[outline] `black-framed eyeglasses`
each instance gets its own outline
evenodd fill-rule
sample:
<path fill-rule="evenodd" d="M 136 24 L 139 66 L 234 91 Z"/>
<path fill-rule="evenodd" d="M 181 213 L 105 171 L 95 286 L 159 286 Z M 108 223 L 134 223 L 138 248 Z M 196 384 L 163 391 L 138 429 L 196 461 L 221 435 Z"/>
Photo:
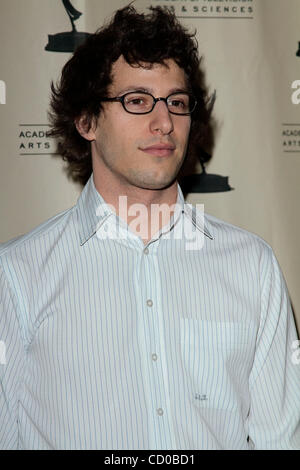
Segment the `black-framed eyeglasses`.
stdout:
<path fill-rule="evenodd" d="M 189 115 L 196 109 L 197 102 L 194 96 L 187 92 L 178 92 L 170 94 L 166 98 L 160 97 L 156 98 L 151 94 L 146 92 L 132 91 L 118 97 L 102 98 L 101 101 L 106 102 L 118 102 L 122 103 L 123 107 L 128 113 L 135 114 L 147 114 L 151 112 L 158 101 L 163 101 L 166 103 L 168 110 L 171 114 L 182 115 Z"/>

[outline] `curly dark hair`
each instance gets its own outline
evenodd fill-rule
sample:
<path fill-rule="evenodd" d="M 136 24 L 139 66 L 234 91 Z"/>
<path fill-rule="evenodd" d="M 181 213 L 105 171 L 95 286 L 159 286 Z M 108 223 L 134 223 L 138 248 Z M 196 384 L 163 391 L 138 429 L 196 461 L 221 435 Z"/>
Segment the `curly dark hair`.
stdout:
<path fill-rule="evenodd" d="M 111 73 L 112 65 L 122 55 L 130 65 L 162 63 L 168 59 L 172 59 L 185 71 L 191 91 L 197 99 L 198 104 L 193 114 L 187 156 L 197 153 L 203 146 L 208 127 L 210 116 L 209 100 L 203 84 L 204 76 L 200 68 L 201 59 L 198 53 L 198 46 L 194 33 L 190 33 L 180 24 L 172 10 L 166 7 L 150 7 L 150 14 L 139 13 L 130 5 L 117 11 L 109 24 L 104 26 L 88 37 L 84 44 L 78 47 L 72 57 L 63 68 L 61 78 L 57 85 L 51 84 L 52 93 L 49 116 L 51 125 L 50 136 L 57 138 L 58 142 L 58 151 L 63 160 L 68 161 L 68 171 L 74 180 L 84 185 L 92 174 L 92 164 L 90 142 L 83 138 L 78 132 L 75 125 L 75 120 L 84 114 L 86 118 L 87 125 L 90 126 L 93 118 L 98 117 L 101 110 L 101 98 L 107 96 L 107 90 L 112 81 Z"/>

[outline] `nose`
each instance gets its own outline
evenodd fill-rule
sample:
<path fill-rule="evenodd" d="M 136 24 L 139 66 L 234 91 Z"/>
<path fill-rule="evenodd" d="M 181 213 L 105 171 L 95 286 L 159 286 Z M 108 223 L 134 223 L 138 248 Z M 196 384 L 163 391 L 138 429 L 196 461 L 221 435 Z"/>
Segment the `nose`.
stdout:
<path fill-rule="evenodd" d="M 162 100 L 158 100 L 155 104 L 154 108 L 150 114 L 149 113 L 150 119 L 150 128 L 152 133 L 160 133 L 164 135 L 170 134 L 174 129 L 173 120 L 171 115 L 169 112 L 166 102 Z"/>

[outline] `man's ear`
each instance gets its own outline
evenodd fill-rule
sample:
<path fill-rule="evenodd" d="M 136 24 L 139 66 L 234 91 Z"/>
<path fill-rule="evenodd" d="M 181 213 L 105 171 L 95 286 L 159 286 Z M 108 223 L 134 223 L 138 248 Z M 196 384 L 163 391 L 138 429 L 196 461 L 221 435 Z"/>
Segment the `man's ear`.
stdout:
<path fill-rule="evenodd" d="M 77 129 L 77 130 L 82 137 L 91 142 L 92 141 L 96 139 L 95 133 L 96 127 L 96 123 L 94 118 L 90 121 L 85 114 L 75 119 L 75 125 Z"/>

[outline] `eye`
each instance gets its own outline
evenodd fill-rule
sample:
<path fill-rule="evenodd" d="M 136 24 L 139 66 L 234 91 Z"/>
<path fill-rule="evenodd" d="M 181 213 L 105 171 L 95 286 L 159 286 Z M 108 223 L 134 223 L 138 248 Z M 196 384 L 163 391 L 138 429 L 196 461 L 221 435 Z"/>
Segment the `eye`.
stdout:
<path fill-rule="evenodd" d="M 127 103 L 131 105 L 141 105 L 143 104 L 145 100 L 141 97 L 131 97 L 126 100 L 126 104 Z"/>
<path fill-rule="evenodd" d="M 177 99 L 173 99 L 168 103 L 173 107 L 178 107 L 183 108 L 181 107 L 185 108 L 186 106 L 185 102 L 183 100 Z"/>
<path fill-rule="evenodd" d="M 141 93 L 129 93 L 125 98 L 125 103 L 131 106 L 146 106 L 150 103 L 152 98 L 149 95 Z"/>
<path fill-rule="evenodd" d="M 177 94 L 169 97 L 168 102 L 168 107 L 179 113 L 186 113 L 189 109 L 189 96 L 185 94 Z"/>

